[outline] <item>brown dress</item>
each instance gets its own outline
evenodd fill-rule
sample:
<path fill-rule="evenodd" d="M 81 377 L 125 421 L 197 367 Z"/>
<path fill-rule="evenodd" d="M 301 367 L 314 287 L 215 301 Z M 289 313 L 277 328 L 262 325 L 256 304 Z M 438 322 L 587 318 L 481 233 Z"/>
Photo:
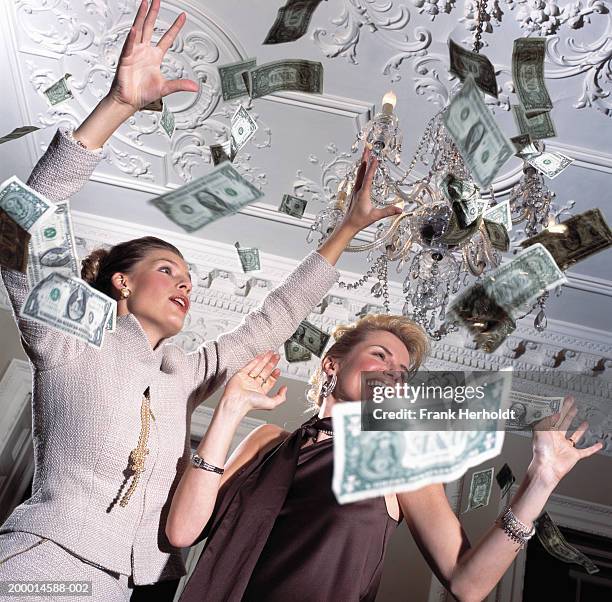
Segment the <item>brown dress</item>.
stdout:
<path fill-rule="evenodd" d="M 380 497 L 344 505 L 338 505 L 331 488 L 333 465 L 333 439 L 327 439 L 306 447 L 300 447 L 306 438 L 317 433 L 313 429 L 331 429 L 331 420 L 313 417 L 284 441 L 241 471 L 220 491 L 214 513 L 201 537 L 209 536 L 209 540 L 179 602 L 343 602 L 374 601 L 379 585 L 387 542 L 397 522 L 388 515 L 384 498 Z"/>

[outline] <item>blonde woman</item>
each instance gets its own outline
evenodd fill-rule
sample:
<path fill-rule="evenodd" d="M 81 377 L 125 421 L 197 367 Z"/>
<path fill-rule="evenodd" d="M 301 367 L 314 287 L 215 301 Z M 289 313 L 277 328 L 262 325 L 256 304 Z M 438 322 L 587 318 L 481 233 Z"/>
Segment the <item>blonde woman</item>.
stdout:
<path fill-rule="evenodd" d="M 585 422 L 568 438 L 565 433 L 576 412 L 573 400 L 566 399 L 560 413 L 545 420 L 558 425 L 558 430 L 534 430 L 533 457 L 525 477 L 513 499 L 502 528 L 494 523 L 475 545 L 471 546 L 439 483 L 412 492 L 395 494 L 339 506 L 331 489 L 333 465 L 333 428 L 330 416 L 334 404 L 361 399 L 361 372 L 409 372 L 418 368 L 427 350 L 427 339 L 421 328 L 402 316 L 369 315 L 349 326 L 338 327 L 334 333 L 335 342 L 327 351 L 311 381 L 310 399 L 318 405 L 318 413 L 291 434 L 272 424 L 260 427 L 249 434 L 226 462 L 225 457 L 234 432 L 242 417 L 252 408 L 274 408 L 285 399 L 283 391 L 270 395 L 276 381 L 276 359 L 265 353 L 252 361 L 230 379 L 197 452 L 204 462 L 225 468 L 222 474 L 191 465 L 184 474 L 174 496 L 166 528 L 169 540 L 178 546 L 188 546 L 208 536 L 207 543 L 179 602 L 287 602 L 374 601 L 380 581 L 385 551 L 391 533 L 402 519 L 406 521 L 418 546 L 436 576 L 459 601 L 480 601 L 489 593 L 513 561 L 520 547 L 515 541 L 523 541 L 559 481 L 580 460 L 601 450 L 600 443 L 585 449 L 574 448 L 588 426 Z M 397 592 L 399 599 L 410 600 L 409 592 Z M 511 522 L 513 516 L 523 525 Z"/>
<path fill-rule="evenodd" d="M 338 274 L 334 264 L 350 239 L 362 228 L 392 213 L 372 208 L 369 191 L 376 163 L 365 154 L 350 208 L 343 222 L 317 252 L 312 252 L 236 329 L 202 345 L 197 351 L 188 354 L 164 341 L 180 331 L 189 310 L 191 283 L 187 264 L 177 248 L 161 239 L 145 237 L 93 252 L 82 264 L 82 277 L 96 288 L 118 300 L 117 331 L 107 334 L 100 351 L 62 333 L 18 316 L 29 289 L 24 274 L 1 269 L 25 350 L 33 366 L 33 429 L 35 469 L 31 497 L 15 509 L 0 528 L 0 581 L 80 581 L 92 583 L 78 586 L 94 600 L 108 602 L 128 600 L 135 585 L 157 584 L 155 600 L 172 599 L 179 578 L 186 572 L 180 550 L 167 540 L 165 529 L 172 494 L 190 460 L 189 430 L 192 410 L 243 365 L 264 350 L 275 350 L 289 337 L 334 283 Z M 102 155 L 98 149 L 124 120 L 150 102 L 176 91 L 196 91 L 195 81 L 166 81 L 160 73 L 161 60 L 186 20 L 183 13 L 155 46 L 150 43 L 160 3 L 156 0 L 149 6 L 142 2 L 124 46 L 110 93 L 73 134 L 61 130 L 33 172 L 28 184 L 55 201 L 69 197 L 85 183 Z M 54 599 L 63 600 L 62 592 L 73 593 L 54 589 Z M 21 600 L 39 599 L 36 591 Z"/>

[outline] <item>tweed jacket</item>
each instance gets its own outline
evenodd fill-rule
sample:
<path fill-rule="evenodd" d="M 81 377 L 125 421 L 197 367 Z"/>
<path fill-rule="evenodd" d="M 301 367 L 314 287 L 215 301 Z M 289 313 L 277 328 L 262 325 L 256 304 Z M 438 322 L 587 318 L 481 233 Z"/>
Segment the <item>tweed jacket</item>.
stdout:
<path fill-rule="evenodd" d="M 336 281 L 338 270 L 314 250 L 278 287 L 269 293 L 258 308 L 247 315 L 236 329 L 207 342 L 191 354 L 168 342 L 152 348 L 138 320 L 131 314 L 118 318 L 115 332 L 107 332 L 100 351 L 56 330 L 18 317 L 29 288 L 25 275 L 2 268 L 2 277 L 8 291 L 25 350 L 33 368 L 32 418 L 35 467 L 31 497 L 15 509 L 0 528 L 0 532 L 23 531 L 46 537 L 93 564 L 122 574 L 131 575 L 137 585 L 177 578 L 186 573 L 181 550 L 170 545 L 164 531 L 173 492 L 190 460 L 189 438 L 192 411 L 201 402 L 258 353 L 281 346 Z M 70 197 L 86 182 L 102 155 L 77 146 L 69 132 L 59 130 L 27 183 L 54 201 Z M 149 386 L 152 415 L 145 469 L 127 506 L 121 507 L 118 502 L 130 483 L 124 483 L 131 450 L 138 445 L 141 399 Z"/>

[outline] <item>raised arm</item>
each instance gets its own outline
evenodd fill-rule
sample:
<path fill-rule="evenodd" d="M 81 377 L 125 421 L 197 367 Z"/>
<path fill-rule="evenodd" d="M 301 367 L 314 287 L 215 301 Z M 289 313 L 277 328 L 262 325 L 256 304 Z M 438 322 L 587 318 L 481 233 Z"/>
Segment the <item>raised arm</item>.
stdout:
<path fill-rule="evenodd" d="M 212 516 L 220 487 L 231 484 L 232 477 L 244 466 L 252 461 L 267 449 L 284 438 L 285 432 L 275 425 L 264 425 L 254 430 L 240 444 L 226 463 L 226 457 L 236 430 L 243 417 L 252 409 L 273 409 L 285 400 L 287 388 L 283 386 L 275 395 L 268 397 L 280 374 L 280 370 L 276 368 L 280 356 L 267 352 L 256 357 L 232 377 L 226 387 L 223 395 L 213 414 L 211 424 L 195 452 L 210 465 L 224 468 L 224 474 L 202 469 L 189 463 L 174 494 L 166 525 L 166 534 L 171 544 L 177 547 L 191 546 L 197 539 L 206 536 L 202 532 Z"/>
<path fill-rule="evenodd" d="M 154 0 L 147 12 L 147 1 L 143 0 L 122 51 L 113 83 L 108 94 L 74 132 L 64 129 L 59 129 L 47 150 L 35 166 L 28 180 L 28 185 L 54 202 L 70 198 L 83 187 L 102 158 L 102 146 L 121 124 L 143 106 L 161 97 L 177 91 L 198 91 L 198 83 L 188 80 L 164 80 L 160 68 L 162 59 L 185 22 L 185 13 L 181 14 L 155 47 L 150 44 L 156 17 L 159 11 L 160 0 Z M 60 336 L 58 332 L 19 317 L 21 307 L 29 291 L 26 275 L 2 267 L 1 276 L 7 290 L 26 353 L 34 363 L 47 368 L 67 358 L 75 340 Z"/>
<path fill-rule="evenodd" d="M 400 208 L 394 206 L 381 209 L 373 208 L 371 201 L 371 187 L 378 161 L 365 149 L 347 213 L 342 221 L 316 252 L 311 252 L 291 274 L 276 288 L 267 295 L 260 307 L 247 315 L 236 329 L 220 336 L 217 340 L 206 343 L 197 351 L 189 356 L 195 375 L 195 392 L 191 398 L 191 405 L 193 409 L 234 374 L 237 369 L 249 361 L 256 355 L 267 350 L 277 350 L 296 330 L 300 323 L 322 299 L 337 279 L 338 273 L 334 266 L 350 240 L 362 229 L 383 218 L 401 212 Z"/>
<path fill-rule="evenodd" d="M 472 548 L 461 526 L 449 505 L 441 485 L 432 485 L 414 492 L 398 494 L 398 499 L 407 523 L 423 555 L 442 584 L 461 602 L 479 602 L 485 598 L 499 581 L 513 561 L 520 549 L 520 545 L 511 540 L 497 524 L 493 524 Z M 574 444 L 578 442 L 588 427 L 584 421 L 570 438 L 566 438 L 566 432 L 576 412 L 573 400 L 566 397 L 560 414 L 556 414 L 540 422 L 534 431 L 533 444 L 534 454 L 526 475 L 510 504 L 513 512 L 518 519 L 530 528 L 541 513 L 549 497 L 559 482 L 579 460 L 594 454 L 602 448 L 601 442 L 584 449 L 575 449 Z M 553 430 L 550 426 L 557 423 L 557 428 Z"/>

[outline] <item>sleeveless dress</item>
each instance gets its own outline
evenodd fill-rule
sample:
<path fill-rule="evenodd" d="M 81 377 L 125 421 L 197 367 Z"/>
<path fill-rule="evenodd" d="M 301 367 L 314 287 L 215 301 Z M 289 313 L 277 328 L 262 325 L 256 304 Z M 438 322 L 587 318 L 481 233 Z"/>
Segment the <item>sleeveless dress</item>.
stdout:
<path fill-rule="evenodd" d="M 300 446 L 319 429 L 331 429 L 331 418 L 319 419 L 315 416 L 261 458 L 244 467 L 220 492 L 212 517 L 199 539 L 208 536 L 208 541 L 179 602 L 351 602 L 375 600 L 381 577 L 385 552 L 389 537 L 398 523 L 388 515 L 384 496 L 343 505 L 338 504 L 331 488 L 333 465 L 333 438 L 327 439 L 306 447 Z"/>

